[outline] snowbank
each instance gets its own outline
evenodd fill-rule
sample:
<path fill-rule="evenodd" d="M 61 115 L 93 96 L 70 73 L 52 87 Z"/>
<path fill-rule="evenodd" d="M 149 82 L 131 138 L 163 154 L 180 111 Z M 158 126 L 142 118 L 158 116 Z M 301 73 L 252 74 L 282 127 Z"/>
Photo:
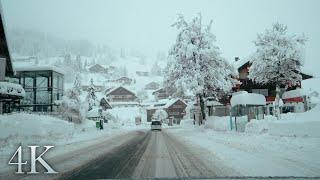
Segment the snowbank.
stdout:
<path fill-rule="evenodd" d="M 209 116 L 205 123 L 205 128 L 210 129 L 212 129 L 216 131 L 229 131 L 230 129 L 230 117 L 228 116 L 224 116 L 220 117 L 216 116 Z M 237 117 L 237 118 L 236 122 L 234 117 L 232 118 L 233 128 L 234 130 L 235 128 L 235 122 L 237 125 L 237 131 L 243 132 L 245 130 L 245 126 L 247 123 L 247 116 L 243 116 L 241 117 Z"/>
<path fill-rule="evenodd" d="M 9 115 L 0 115 L 1 118 L 0 123 L 1 130 L 0 133 L 0 147 L 3 147 L 12 143 L 34 144 L 36 142 L 40 142 L 44 139 L 47 141 L 55 141 L 61 139 L 67 139 L 71 137 L 73 133 L 74 125 L 72 123 L 48 116 L 20 113 Z"/>
<path fill-rule="evenodd" d="M 280 120 L 278 120 L 273 116 L 265 116 L 265 119 L 259 120 L 252 120 L 249 122 L 247 122 L 247 116 L 237 117 L 236 123 L 238 132 L 244 132 L 248 134 L 266 134 L 274 136 L 301 137 L 320 137 L 320 119 L 318 118 L 320 115 L 320 106 L 316 106 L 316 107 L 309 111 L 304 113 L 294 113 L 282 114 Z M 230 131 L 230 117 L 228 116 L 219 117 L 213 116 L 208 116 L 204 127 L 207 129 L 211 129 L 215 131 Z M 180 125 L 183 127 L 188 126 L 193 122 L 185 121 L 183 122 L 187 122 Z M 233 124 L 233 129 L 235 129 L 235 119 L 233 116 L 232 120 Z"/>
<path fill-rule="evenodd" d="M 187 146 L 191 152 L 198 155 L 197 157 L 202 160 L 208 167 L 212 167 L 218 174 L 218 176 L 231 176 L 235 177 L 242 176 L 246 177 L 250 176 L 269 177 L 279 176 L 279 180 L 283 176 L 289 176 L 293 177 L 297 176 L 308 177 L 319 177 L 320 171 L 319 161 L 317 161 L 317 157 L 320 157 L 320 143 L 319 138 L 301 137 L 285 137 L 229 132 L 220 132 L 204 129 L 198 126 L 194 126 L 194 128 L 187 128 L 183 126 L 177 126 L 179 127 L 166 129 L 166 132 L 178 139 Z"/>
<path fill-rule="evenodd" d="M 113 134 L 117 132 L 132 130 L 136 128 L 144 128 L 144 126 L 137 127 L 134 120 L 123 118 L 126 117 L 135 117 L 134 114 L 140 112 L 132 109 L 128 114 L 122 109 L 117 109 L 119 120 L 112 120 L 104 124 L 104 130 L 102 131 L 96 128 L 95 121 L 86 120 L 81 124 L 76 124 L 54 117 L 44 115 L 21 113 L 2 115 L 0 115 L 0 125 L 1 129 L 0 134 L 0 151 L 15 146 L 19 144 L 24 144 L 28 145 L 38 143 L 39 145 L 44 144 L 62 144 L 91 139 L 104 135 Z"/>
<path fill-rule="evenodd" d="M 266 116 L 264 120 L 253 120 L 246 125 L 245 132 L 250 133 L 259 134 L 266 133 L 270 135 L 277 136 L 291 136 L 308 137 L 306 136 L 313 137 L 320 137 L 320 122 L 319 118 L 320 112 L 320 106 L 316 106 L 316 107 L 309 111 L 304 113 L 294 113 L 282 114 L 281 120 L 277 120 L 274 116 Z"/>
<path fill-rule="evenodd" d="M 230 130 L 229 117 L 223 117 L 212 116 L 208 117 L 208 118 L 205 123 L 205 128 L 210 129 L 212 129 L 218 131 L 226 131 Z"/>

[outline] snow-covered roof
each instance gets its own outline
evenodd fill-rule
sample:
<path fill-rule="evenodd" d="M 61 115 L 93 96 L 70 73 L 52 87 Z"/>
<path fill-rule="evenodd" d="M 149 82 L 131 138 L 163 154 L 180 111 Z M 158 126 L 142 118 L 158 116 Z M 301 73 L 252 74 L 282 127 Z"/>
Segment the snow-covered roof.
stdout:
<path fill-rule="evenodd" d="M 169 107 L 175 103 L 180 100 L 182 102 L 186 105 L 187 105 L 187 103 L 183 101 L 184 100 L 177 98 L 173 98 L 175 99 L 170 99 L 166 104 L 164 107 L 164 108 L 168 108 Z"/>
<path fill-rule="evenodd" d="M 220 102 L 212 100 L 208 101 L 206 101 L 206 106 L 217 106 L 222 105 Z"/>
<path fill-rule="evenodd" d="M 266 101 L 265 96 L 261 94 L 252 93 L 248 93 L 245 91 L 240 92 L 242 93 L 234 94 L 232 97 L 230 101 L 232 107 L 238 105 L 266 105 Z"/>
<path fill-rule="evenodd" d="M 48 70 L 57 72 L 61 74 L 65 74 L 64 70 L 55 66 L 51 65 L 53 66 L 39 65 L 33 65 L 29 63 L 29 64 L 24 63 L 24 65 L 23 65 L 19 63 L 18 64 L 14 63 L 14 70 L 17 71 L 48 71 Z"/>
<path fill-rule="evenodd" d="M 239 59 L 239 60 L 234 62 L 233 64 L 236 69 L 240 68 L 242 66 L 248 62 L 250 61 L 247 59 Z"/>
<path fill-rule="evenodd" d="M 105 91 L 106 96 L 107 96 L 111 93 L 119 88 L 122 88 L 135 95 L 136 94 L 135 91 L 134 91 L 130 88 L 122 86 L 115 86 L 117 87 L 109 88 Z"/>
<path fill-rule="evenodd" d="M 160 91 L 165 91 L 165 88 L 161 87 L 157 89 L 152 92 L 152 94 L 156 93 Z"/>
<path fill-rule="evenodd" d="M 187 104 L 184 100 L 177 98 L 173 98 L 175 99 L 162 99 L 156 102 L 155 102 L 150 106 L 145 109 L 160 109 L 167 108 L 174 104 L 175 103 L 179 100 L 182 102 L 187 105 Z"/>
<path fill-rule="evenodd" d="M 254 56 L 254 54 L 251 54 L 242 58 L 238 58 L 238 59 L 237 61 L 233 60 L 232 63 L 232 64 L 234 67 L 235 68 L 238 70 L 239 68 L 248 62 L 252 61 L 252 60 Z"/>
<path fill-rule="evenodd" d="M 300 97 L 306 96 L 308 95 L 307 91 L 306 91 L 303 89 L 298 88 L 298 89 L 287 91 L 283 93 L 282 98 L 283 99 L 287 99 L 291 98 Z"/>
<path fill-rule="evenodd" d="M 13 95 L 23 97 L 25 96 L 25 91 L 20 84 L 18 84 L 7 82 L 0 82 L 0 94 L 11 95 Z"/>

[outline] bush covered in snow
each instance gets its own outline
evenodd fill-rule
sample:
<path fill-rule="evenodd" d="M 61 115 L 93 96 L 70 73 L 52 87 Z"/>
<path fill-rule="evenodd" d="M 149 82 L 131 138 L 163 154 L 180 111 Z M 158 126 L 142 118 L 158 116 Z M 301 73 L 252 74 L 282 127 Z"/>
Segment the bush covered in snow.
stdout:
<path fill-rule="evenodd" d="M 57 101 L 55 102 L 58 106 L 58 110 L 64 119 L 68 120 L 69 121 L 77 123 L 81 123 L 85 119 L 88 106 L 86 102 L 82 102 L 80 98 L 81 91 L 80 88 L 80 80 L 77 78 L 80 76 L 77 76 L 74 83 L 73 87 L 71 89 L 67 90 L 66 94 L 61 101 Z"/>
<path fill-rule="evenodd" d="M 166 111 L 162 109 L 158 109 L 158 111 L 157 109 L 153 115 L 153 118 L 157 120 L 159 120 L 165 123 L 167 123 L 167 121 L 168 115 Z"/>

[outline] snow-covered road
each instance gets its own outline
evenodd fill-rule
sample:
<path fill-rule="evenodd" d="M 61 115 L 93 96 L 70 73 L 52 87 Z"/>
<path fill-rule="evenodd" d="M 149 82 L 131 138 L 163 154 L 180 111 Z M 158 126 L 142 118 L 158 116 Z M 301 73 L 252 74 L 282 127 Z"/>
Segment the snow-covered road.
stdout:
<path fill-rule="evenodd" d="M 215 171 L 216 166 L 209 166 L 200 159 L 189 149 L 183 144 L 182 144 L 176 139 L 172 137 L 165 130 L 161 132 L 157 131 L 140 132 L 135 134 L 136 135 L 131 141 L 113 149 L 107 153 L 92 161 L 60 176 L 63 179 L 76 179 L 99 178 L 127 178 L 168 177 L 208 177 L 225 176 L 230 175 L 231 170 L 225 171 L 221 171 L 221 167 Z M 231 175 L 237 175 L 237 173 L 231 173 Z"/>
<path fill-rule="evenodd" d="M 320 169 L 317 159 L 319 151 L 315 150 L 319 147 L 318 138 L 276 137 L 264 135 L 253 135 L 241 133 L 229 132 L 218 132 L 200 127 L 196 127 L 175 126 L 173 127 L 163 127 L 163 131 L 150 131 L 149 128 L 141 128 L 109 137 L 108 135 L 100 137 L 90 141 L 83 141 L 80 147 L 77 141 L 57 148 L 58 152 L 49 155 L 45 157 L 60 174 L 53 175 L 40 174 L 32 176 L 28 175 L 13 175 L 13 170 L 5 176 L 0 176 L 0 178 L 9 179 L 31 178 L 34 179 L 70 179 L 135 178 L 146 178 L 201 177 L 235 177 L 239 176 L 252 177 L 262 177 L 276 176 L 285 177 L 291 176 L 300 177 L 314 177 L 319 176 Z M 62 149 L 69 149 L 67 152 Z"/>

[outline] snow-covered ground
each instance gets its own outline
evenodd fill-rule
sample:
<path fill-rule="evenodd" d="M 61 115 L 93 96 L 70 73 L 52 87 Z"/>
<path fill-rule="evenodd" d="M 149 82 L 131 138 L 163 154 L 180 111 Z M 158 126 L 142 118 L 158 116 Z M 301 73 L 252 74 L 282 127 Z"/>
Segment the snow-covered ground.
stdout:
<path fill-rule="evenodd" d="M 218 161 L 245 176 L 320 176 L 320 163 L 319 159 L 320 155 L 320 122 L 319 118 L 320 112 L 318 106 L 309 112 L 296 114 L 290 114 L 282 115 L 282 120 L 278 120 L 269 117 L 267 120 L 252 121 L 245 126 L 245 132 L 239 132 L 229 131 L 229 117 L 214 117 L 208 120 L 206 126 L 194 126 L 192 120 L 184 120 L 180 127 L 166 129 L 169 133 L 182 141 L 195 151 L 199 151 L 199 153 L 205 161 Z"/>
<path fill-rule="evenodd" d="M 72 148 L 79 148 L 88 142 L 93 141 L 99 138 L 112 138 L 115 136 L 136 130 L 149 128 L 148 124 L 144 123 L 138 126 L 134 125 L 134 119 L 124 118 L 127 112 L 135 113 L 140 112 L 136 109 L 128 110 L 114 110 L 115 116 L 122 113 L 122 116 L 118 115 L 118 122 L 113 122 L 105 123 L 103 130 L 96 129 L 94 121 L 86 120 L 81 124 L 75 124 L 53 117 L 44 115 L 20 113 L 16 113 L 8 115 L 0 115 L 0 125 L 1 129 L 0 134 L 0 172 L 6 170 L 8 161 L 13 152 L 20 145 L 24 146 L 33 145 L 50 145 L 61 146 L 72 143 L 76 145 Z M 72 149 L 60 149 L 61 152 L 55 152 L 58 153 L 65 153 Z M 123 123 L 125 119 L 127 123 Z M 132 120 L 132 124 L 128 122 Z"/>

